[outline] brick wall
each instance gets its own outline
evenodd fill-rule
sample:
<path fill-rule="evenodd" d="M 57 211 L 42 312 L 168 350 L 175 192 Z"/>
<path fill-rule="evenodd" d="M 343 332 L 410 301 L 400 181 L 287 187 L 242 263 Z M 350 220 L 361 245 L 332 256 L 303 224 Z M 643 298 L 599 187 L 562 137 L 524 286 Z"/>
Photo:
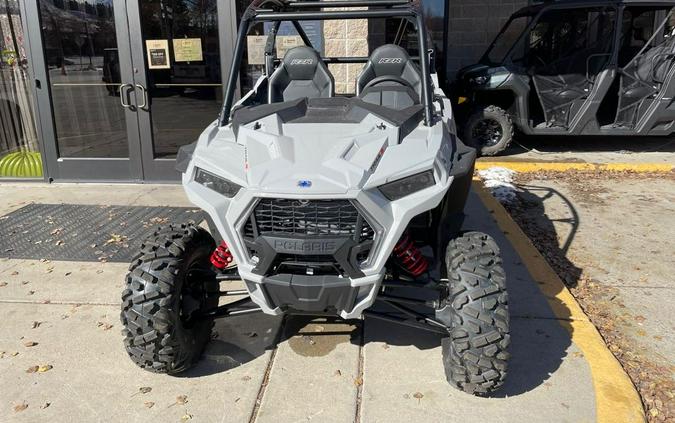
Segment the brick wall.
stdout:
<path fill-rule="evenodd" d="M 512 13 L 528 4 L 528 0 L 449 0 L 447 15 L 448 23 L 448 40 L 446 54 L 446 59 L 448 78 L 452 79 L 456 71 L 462 67 L 476 63 L 480 58 L 497 33 L 501 29 Z"/>
<path fill-rule="evenodd" d="M 333 57 L 368 56 L 368 21 L 364 19 L 346 19 L 344 20 L 333 20 L 324 22 L 324 48 L 326 56 Z M 329 68 L 335 80 L 335 89 L 336 93 L 355 93 L 355 85 L 356 77 L 364 64 L 329 64 Z"/>

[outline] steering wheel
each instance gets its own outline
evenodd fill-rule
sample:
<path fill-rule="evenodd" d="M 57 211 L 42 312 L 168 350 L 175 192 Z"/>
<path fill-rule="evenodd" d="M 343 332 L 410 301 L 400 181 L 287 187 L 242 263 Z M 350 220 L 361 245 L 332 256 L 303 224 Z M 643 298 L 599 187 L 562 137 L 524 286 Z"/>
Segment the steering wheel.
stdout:
<path fill-rule="evenodd" d="M 365 85 L 361 91 L 363 91 L 368 88 L 372 87 L 378 84 L 385 82 L 394 82 L 400 85 L 409 87 L 414 90 L 414 88 L 410 82 L 400 77 L 392 75 L 384 75 L 375 78 L 370 81 Z"/>

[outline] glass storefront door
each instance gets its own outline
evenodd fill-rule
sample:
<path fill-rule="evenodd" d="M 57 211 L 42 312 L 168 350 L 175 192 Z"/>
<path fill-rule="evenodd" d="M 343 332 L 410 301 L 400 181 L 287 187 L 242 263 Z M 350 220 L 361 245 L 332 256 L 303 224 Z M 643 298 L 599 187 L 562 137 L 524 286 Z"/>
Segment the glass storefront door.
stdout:
<path fill-rule="evenodd" d="M 143 97 L 138 112 L 138 116 L 142 138 L 142 154 L 145 180 L 169 180 L 179 177 L 174 168 L 175 158 L 179 147 L 195 141 L 204 128 L 217 119 L 222 103 L 223 88 L 218 26 L 217 0 L 137 0 L 129 2 L 129 15 L 132 28 L 131 39 L 136 88 Z"/>
<path fill-rule="evenodd" d="M 35 66 L 37 102 L 48 100 L 52 125 L 42 123 L 47 167 L 52 178 L 58 180 L 142 180 L 138 143 L 139 137 L 136 113 L 125 1 L 120 0 L 38 0 L 37 4 L 27 2 L 26 7 L 36 6 L 39 23 L 43 66 Z M 29 24 L 29 30 L 36 27 Z"/>
<path fill-rule="evenodd" d="M 174 169 L 178 148 L 194 141 L 207 125 L 217 119 L 222 101 L 222 76 L 218 21 L 217 0 L 38 0 L 25 3 L 30 15 L 39 20 L 37 39 L 42 53 L 35 70 L 37 98 L 50 112 L 41 122 L 46 143 L 45 153 L 50 176 L 56 180 L 119 180 L 176 181 L 180 176 Z"/>

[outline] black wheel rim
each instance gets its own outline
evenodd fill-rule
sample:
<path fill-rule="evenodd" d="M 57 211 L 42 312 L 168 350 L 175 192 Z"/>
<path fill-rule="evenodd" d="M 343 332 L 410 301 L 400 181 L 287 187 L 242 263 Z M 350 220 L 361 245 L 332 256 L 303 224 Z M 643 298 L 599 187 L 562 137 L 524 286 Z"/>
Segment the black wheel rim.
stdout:
<path fill-rule="evenodd" d="M 503 130 L 501 124 L 495 119 L 486 118 L 477 122 L 472 129 L 472 138 L 478 141 L 481 147 L 488 147 L 496 145 L 500 142 L 503 136 Z"/>

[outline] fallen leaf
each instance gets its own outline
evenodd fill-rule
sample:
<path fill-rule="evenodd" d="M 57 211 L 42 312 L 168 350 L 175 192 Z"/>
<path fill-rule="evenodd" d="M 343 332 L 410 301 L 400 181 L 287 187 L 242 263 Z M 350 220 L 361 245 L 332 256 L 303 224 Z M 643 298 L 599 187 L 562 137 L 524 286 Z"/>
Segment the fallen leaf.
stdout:
<path fill-rule="evenodd" d="M 26 371 L 26 373 L 34 373 L 38 371 L 39 367 L 40 366 L 30 366 Z"/>
<path fill-rule="evenodd" d="M 98 328 L 99 327 L 100 327 L 105 331 L 110 329 L 114 326 L 111 324 L 99 321 L 97 323 Z"/>
<path fill-rule="evenodd" d="M 46 402 L 41 406 L 40 407 L 41 409 L 45 409 L 49 407 L 51 404 L 50 402 Z"/>
<path fill-rule="evenodd" d="M 28 404 L 24 402 L 21 402 L 23 403 L 14 406 L 13 408 L 15 412 L 19 412 L 23 411 L 28 408 Z"/>
<path fill-rule="evenodd" d="M 184 422 L 185 422 L 192 419 L 192 415 L 191 415 L 187 413 L 181 417 L 181 421 Z"/>
<path fill-rule="evenodd" d="M 43 373 L 48 371 L 54 368 L 53 367 L 52 365 L 43 365 L 39 367 L 37 371 L 40 373 Z"/>
<path fill-rule="evenodd" d="M 360 377 L 358 377 L 354 379 L 354 385 L 359 386 L 361 386 L 363 383 L 363 379 Z"/>
<path fill-rule="evenodd" d="M 33 341 L 27 341 L 29 342 L 25 342 L 24 345 L 26 347 L 32 347 L 38 345 L 38 343 Z"/>
<path fill-rule="evenodd" d="M 148 408 L 152 408 L 155 404 L 155 403 L 151 401 L 148 401 L 144 402 L 145 407 Z"/>
<path fill-rule="evenodd" d="M 176 397 L 176 404 L 181 405 L 183 405 L 187 403 L 188 401 L 187 396 L 185 395 L 181 395 Z"/>

